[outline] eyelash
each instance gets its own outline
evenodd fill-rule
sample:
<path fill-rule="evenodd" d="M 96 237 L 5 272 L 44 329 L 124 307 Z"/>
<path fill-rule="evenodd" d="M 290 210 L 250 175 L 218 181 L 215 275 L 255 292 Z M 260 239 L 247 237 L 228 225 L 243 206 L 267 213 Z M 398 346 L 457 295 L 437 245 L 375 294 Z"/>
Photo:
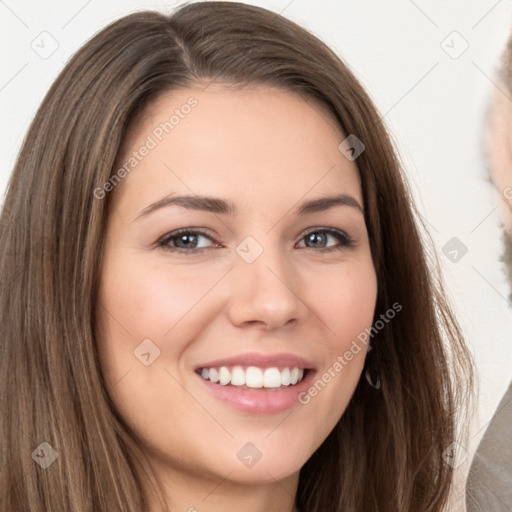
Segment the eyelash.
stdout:
<path fill-rule="evenodd" d="M 181 253 L 189 255 L 197 254 L 206 250 L 214 249 L 214 247 L 207 247 L 187 249 L 176 247 L 169 245 L 170 242 L 184 235 L 198 235 L 203 236 L 216 243 L 217 243 L 213 238 L 204 231 L 188 228 L 185 228 L 171 232 L 165 235 L 157 241 L 157 246 L 167 251 Z M 355 246 L 355 241 L 341 231 L 327 228 L 313 228 L 304 234 L 300 241 L 305 239 L 309 235 L 313 233 L 319 233 L 331 235 L 341 243 L 337 246 L 324 248 L 319 249 L 322 252 L 329 252 L 340 251 Z M 304 247 L 306 249 L 316 250 L 314 248 Z"/>

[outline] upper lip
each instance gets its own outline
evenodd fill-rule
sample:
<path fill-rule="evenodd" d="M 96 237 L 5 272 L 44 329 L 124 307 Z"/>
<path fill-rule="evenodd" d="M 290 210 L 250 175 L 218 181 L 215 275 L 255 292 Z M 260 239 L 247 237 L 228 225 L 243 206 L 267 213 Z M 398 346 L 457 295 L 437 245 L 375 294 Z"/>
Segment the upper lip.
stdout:
<path fill-rule="evenodd" d="M 264 354 L 252 352 L 234 356 L 227 358 L 218 359 L 195 366 L 195 370 L 206 368 L 218 368 L 223 366 L 227 367 L 240 366 L 253 366 L 262 368 L 279 367 L 296 367 L 306 369 L 314 369 L 314 365 L 309 361 L 301 357 L 288 353 Z"/>

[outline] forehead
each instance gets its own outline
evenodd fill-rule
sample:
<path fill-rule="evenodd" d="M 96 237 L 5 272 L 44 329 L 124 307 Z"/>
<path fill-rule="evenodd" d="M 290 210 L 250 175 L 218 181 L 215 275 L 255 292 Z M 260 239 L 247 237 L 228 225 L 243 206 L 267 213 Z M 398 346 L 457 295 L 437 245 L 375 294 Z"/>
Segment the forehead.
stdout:
<path fill-rule="evenodd" d="M 338 148 L 345 137 L 331 113 L 314 101 L 307 100 L 292 91 L 261 85 L 235 89 L 214 83 L 203 90 L 199 88 L 179 89 L 162 95 L 152 102 L 135 121 L 127 135 L 117 166 L 123 165 L 140 147 L 151 145 L 151 150 L 137 165 L 119 192 L 125 194 L 135 187 L 146 200 L 152 199 L 154 192 L 179 191 L 190 193 L 217 193 L 224 196 L 228 188 L 242 200 L 264 195 L 297 200 L 310 192 L 320 194 L 338 189 L 342 192 L 349 192 L 360 199 L 359 175 L 355 163 L 347 159 Z"/>

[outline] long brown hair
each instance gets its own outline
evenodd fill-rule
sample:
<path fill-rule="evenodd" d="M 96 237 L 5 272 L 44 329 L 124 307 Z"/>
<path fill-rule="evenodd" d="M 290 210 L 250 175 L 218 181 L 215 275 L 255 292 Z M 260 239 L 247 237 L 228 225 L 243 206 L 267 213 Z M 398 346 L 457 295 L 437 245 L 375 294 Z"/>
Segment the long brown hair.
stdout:
<path fill-rule="evenodd" d="M 74 55 L 49 90 L 30 127 L 9 183 L 0 226 L 1 344 L 1 434 L 4 459 L 0 475 L 0 510 L 18 511 L 141 512 L 149 507 L 142 476 L 138 471 L 143 453 L 137 440 L 113 406 L 101 374 L 95 342 L 98 274 L 110 194 L 100 201 L 92 192 L 111 178 L 120 147 L 132 122 L 157 95 L 179 88 L 214 81 L 235 85 L 266 84 L 293 91 L 328 108 L 344 134 L 355 134 L 367 149 L 357 158 L 372 254 L 379 282 L 375 321 L 396 302 L 404 309 L 374 336 L 365 367 L 380 374 L 381 389 L 370 387 L 363 375 L 343 416 L 329 436 L 301 469 L 296 503 L 301 512 L 441 511 L 448 499 L 454 470 L 442 456 L 453 441 L 464 442 L 456 426 L 464 420 L 473 384 L 472 360 L 436 275 L 436 259 L 426 254 L 417 216 L 397 158 L 376 108 L 349 69 L 323 42 L 289 20 L 264 9 L 239 3 L 206 1 L 186 5 L 169 15 L 148 11 L 127 15 L 99 32 Z M 35 462 L 38 456 L 48 461 L 57 453 L 56 462 L 45 468 Z"/>

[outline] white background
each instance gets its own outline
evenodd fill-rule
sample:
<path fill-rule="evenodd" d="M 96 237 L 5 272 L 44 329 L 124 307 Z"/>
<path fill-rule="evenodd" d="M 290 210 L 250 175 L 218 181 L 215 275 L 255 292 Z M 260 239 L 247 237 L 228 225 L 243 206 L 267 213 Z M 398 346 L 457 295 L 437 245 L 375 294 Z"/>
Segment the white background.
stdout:
<path fill-rule="evenodd" d="M 421 212 L 427 222 L 443 267 L 448 290 L 480 369 L 481 395 L 468 449 L 471 457 L 512 376 L 512 308 L 507 302 L 508 289 L 499 260 L 501 249 L 501 224 L 498 207 L 498 194 L 487 180 L 483 135 L 487 102 L 493 89 L 500 54 L 512 25 L 512 4 L 511 0 L 487 1 L 465 0 L 394 0 L 385 2 L 336 0 L 256 0 L 249 3 L 274 10 L 304 26 L 331 46 L 348 64 L 365 86 L 383 115 L 404 163 Z M 44 95 L 71 55 L 93 34 L 118 17 L 143 8 L 157 9 L 169 12 L 181 1 L 162 2 L 115 0 L 30 1 L 2 0 L 0 4 L 0 130 L 0 189 L 4 191 L 24 135 Z M 469 250 L 454 264 L 441 249 L 453 237 L 457 237 Z M 44 45 L 48 51 L 54 38 L 58 47 L 52 55 L 42 58 L 32 47 Z M 468 49 L 458 56 L 467 43 Z"/>

